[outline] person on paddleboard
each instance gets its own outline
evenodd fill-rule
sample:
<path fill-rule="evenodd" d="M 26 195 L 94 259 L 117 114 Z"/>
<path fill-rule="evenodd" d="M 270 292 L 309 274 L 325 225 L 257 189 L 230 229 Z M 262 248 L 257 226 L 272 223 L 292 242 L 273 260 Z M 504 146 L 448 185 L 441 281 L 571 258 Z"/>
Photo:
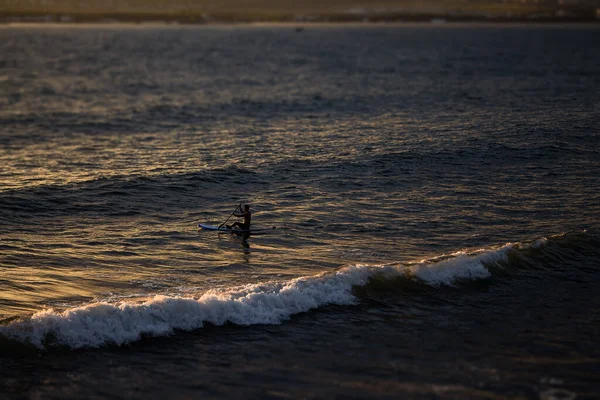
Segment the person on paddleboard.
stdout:
<path fill-rule="evenodd" d="M 248 230 L 250 229 L 252 214 L 251 216 L 250 206 L 246 204 L 244 207 L 243 213 L 241 214 L 236 214 L 234 211 L 233 215 L 240 218 L 244 217 L 243 223 L 237 222 L 227 226 L 228 229 L 239 228 L 239 229 Z"/>

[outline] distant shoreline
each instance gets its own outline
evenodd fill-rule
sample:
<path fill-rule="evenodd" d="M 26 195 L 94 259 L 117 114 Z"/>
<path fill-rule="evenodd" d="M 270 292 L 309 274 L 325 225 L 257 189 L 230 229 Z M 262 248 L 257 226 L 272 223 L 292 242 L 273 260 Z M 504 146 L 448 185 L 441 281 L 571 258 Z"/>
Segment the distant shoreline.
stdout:
<path fill-rule="evenodd" d="M 197 25 L 270 23 L 284 23 L 303 24 L 318 23 L 322 24 L 331 23 L 421 23 L 466 23 L 470 22 L 479 23 L 591 23 L 600 24 L 600 17 L 599 12 L 594 13 L 588 12 L 580 15 L 570 14 L 563 15 L 552 13 L 537 15 L 507 16 L 491 16 L 449 13 L 418 13 L 402 12 L 377 14 L 373 13 L 356 14 L 348 13 L 315 14 L 305 15 L 278 13 L 258 13 L 251 15 L 244 13 L 191 14 L 157 13 L 62 13 L 28 12 L 30 13 L 0 11 L 0 23 L 8 24 L 13 23 L 21 23 L 84 24 L 88 23 L 99 24 L 145 24 L 149 23 L 166 24 Z"/>

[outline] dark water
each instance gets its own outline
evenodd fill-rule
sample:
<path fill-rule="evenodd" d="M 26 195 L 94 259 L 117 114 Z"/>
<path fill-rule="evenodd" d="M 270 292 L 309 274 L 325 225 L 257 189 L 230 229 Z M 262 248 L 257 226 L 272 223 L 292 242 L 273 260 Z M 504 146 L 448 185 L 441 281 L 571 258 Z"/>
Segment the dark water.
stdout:
<path fill-rule="evenodd" d="M 7 26 L 0 28 L 0 379 L 2 398 L 495 398 L 568 399 L 597 397 L 600 370 L 600 193 L 600 29 L 592 26 L 311 26 L 299 33 L 293 26 L 89 27 Z M 242 237 L 197 231 L 197 222 L 221 224 L 241 200 L 252 204 L 254 227 L 278 227 L 266 234 Z"/>

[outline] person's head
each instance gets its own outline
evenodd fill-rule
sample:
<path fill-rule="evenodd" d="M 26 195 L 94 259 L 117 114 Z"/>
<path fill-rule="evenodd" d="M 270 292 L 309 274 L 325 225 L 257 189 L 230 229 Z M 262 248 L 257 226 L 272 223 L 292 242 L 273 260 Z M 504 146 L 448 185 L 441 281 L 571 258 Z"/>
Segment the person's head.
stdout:
<path fill-rule="evenodd" d="M 250 207 L 250 205 L 246 204 L 244 208 L 246 210 L 244 211 L 249 211 Z"/>

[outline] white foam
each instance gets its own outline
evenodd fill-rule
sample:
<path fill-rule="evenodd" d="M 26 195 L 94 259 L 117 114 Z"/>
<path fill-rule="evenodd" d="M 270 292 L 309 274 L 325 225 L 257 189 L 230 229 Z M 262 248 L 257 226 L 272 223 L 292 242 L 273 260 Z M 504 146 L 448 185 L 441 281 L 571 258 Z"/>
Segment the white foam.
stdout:
<path fill-rule="evenodd" d="M 430 285 L 451 284 L 458 279 L 478 279 L 491 276 L 484 263 L 504 259 L 511 245 L 507 245 L 499 249 L 466 253 L 462 252 L 409 266 L 397 265 L 379 266 L 357 265 L 344 267 L 334 272 L 299 278 L 283 282 L 274 281 L 227 289 L 211 290 L 197 297 L 180 297 L 156 296 L 144 302 L 121 301 L 117 303 L 99 302 L 66 310 L 61 312 L 50 309 L 38 312 L 28 319 L 0 326 L 0 334 L 42 348 L 46 339 L 71 348 L 96 347 L 111 344 L 119 345 L 139 340 L 143 335 L 160 336 L 172 334 L 175 329 L 190 330 L 201 328 L 206 323 L 221 325 L 229 322 L 240 325 L 269 324 L 278 324 L 296 314 L 329 304 L 348 305 L 355 303 L 356 299 L 352 293 L 352 286 L 364 286 L 373 275 L 389 280 L 403 276 L 416 278 Z"/>
<path fill-rule="evenodd" d="M 529 246 L 530 247 L 535 249 L 540 248 L 544 246 L 548 243 L 548 239 L 544 237 L 542 238 L 537 240 L 531 243 Z"/>
<path fill-rule="evenodd" d="M 285 282 L 271 282 L 245 286 L 228 290 L 210 291 L 197 298 L 156 296 L 140 304 L 123 302 L 113 304 L 101 302 L 58 312 L 51 309 L 38 312 L 26 320 L 13 323 L 0 327 L 0 334 L 43 348 L 44 341 L 50 337 L 58 344 L 76 348 L 101 346 L 107 344 L 122 344 L 138 340 L 144 335 L 158 336 L 171 334 L 174 329 L 190 330 L 200 328 L 207 322 L 218 325 L 229 322 L 241 325 L 264 324 L 277 324 L 296 314 L 327 304 L 347 305 L 356 301 L 351 291 L 353 285 L 365 285 L 373 267 L 354 266 L 341 269 L 334 273 L 300 278 Z"/>
<path fill-rule="evenodd" d="M 482 249 L 474 251 L 468 253 L 464 251 L 454 253 L 448 256 L 442 256 L 432 260 L 426 260 L 408 267 L 407 271 L 412 275 L 431 285 L 437 286 L 443 284 L 448 285 L 452 285 L 458 280 L 472 280 L 488 278 L 491 274 L 485 265 L 507 260 L 508 252 L 515 247 L 511 244 L 507 244 L 499 248 L 491 250 Z"/>

